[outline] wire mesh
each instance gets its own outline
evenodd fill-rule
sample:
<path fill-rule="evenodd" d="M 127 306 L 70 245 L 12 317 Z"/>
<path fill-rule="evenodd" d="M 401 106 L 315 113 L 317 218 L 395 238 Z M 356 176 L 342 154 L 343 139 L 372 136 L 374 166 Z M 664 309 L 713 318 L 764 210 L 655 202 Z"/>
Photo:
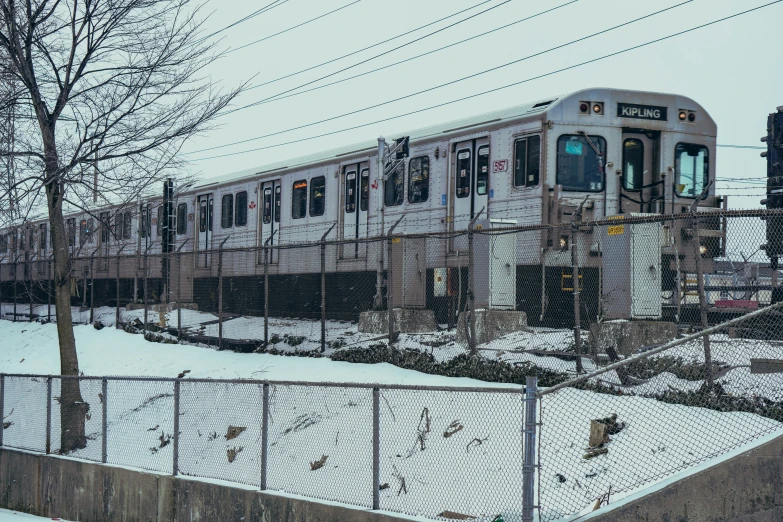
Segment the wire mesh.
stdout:
<path fill-rule="evenodd" d="M 372 389 L 362 388 L 274 385 L 270 389 L 268 474 L 268 489 L 310 497 L 372 508 Z"/>
<path fill-rule="evenodd" d="M 124 465 L 171 474 L 173 467 L 174 408 L 174 387 L 171 381 L 130 381 L 112 378 L 108 381 L 107 392 L 108 419 L 107 428 L 107 460 L 109 464 Z"/>
<path fill-rule="evenodd" d="M 83 424 L 85 440 L 85 447 L 77 449 L 68 453 L 69 456 L 98 462 L 102 462 L 102 453 L 103 435 L 102 431 L 103 421 L 102 405 L 103 397 L 101 380 L 96 378 L 87 379 L 79 377 L 78 382 L 81 399 L 87 406 Z M 69 429 L 69 422 L 63 423 L 61 404 L 62 379 L 53 377 L 52 382 L 51 424 L 51 453 L 61 453 L 61 435 L 64 429 Z"/>
<path fill-rule="evenodd" d="M 182 381 L 180 389 L 179 454 L 178 474 L 220 479 L 259 487 L 261 474 L 261 445 L 262 385 L 254 384 L 228 383 L 224 384 Z"/>
<path fill-rule="evenodd" d="M 3 444 L 8 447 L 40 452 L 46 452 L 47 431 L 47 377 L 16 377 L 6 376 L 4 386 L 3 427 L 4 431 Z"/>
<path fill-rule="evenodd" d="M 761 311 L 758 315 L 739 318 L 709 335 L 695 334 L 675 346 L 655 350 L 625 359 L 603 373 L 595 372 L 553 393 L 542 392 L 542 428 L 540 448 L 541 520 L 552 520 L 589 511 L 597 504 L 608 503 L 613 495 L 626 494 L 750 442 L 766 434 L 783 429 L 783 408 L 781 404 L 783 378 L 780 373 L 783 356 L 783 326 L 779 305 Z"/>
<path fill-rule="evenodd" d="M 380 508 L 386 510 L 443 519 L 463 518 L 491 522 L 501 515 L 507 520 L 515 520 L 521 512 L 524 407 L 521 394 L 503 394 L 417 390 L 392 390 L 380 388 Z"/>

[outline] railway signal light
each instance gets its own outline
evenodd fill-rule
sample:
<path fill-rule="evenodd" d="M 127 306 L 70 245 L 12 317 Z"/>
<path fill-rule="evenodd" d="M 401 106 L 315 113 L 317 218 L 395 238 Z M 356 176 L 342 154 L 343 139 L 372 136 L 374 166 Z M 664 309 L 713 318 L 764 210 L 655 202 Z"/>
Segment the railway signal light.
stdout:
<path fill-rule="evenodd" d="M 769 115 L 767 125 L 767 135 L 760 140 L 767 145 L 767 151 L 761 153 L 761 157 L 766 158 L 767 162 L 767 183 L 766 198 L 760 202 L 769 209 L 783 209 L 783 106 L 777 108 L 776 112 Z M 776 261 L 778 257 L 783 256 L 783 216 L 779 215 L 767 216 L 766 222 L 767 228 L 766 232 L 767 242 L 764 247 L 768 256 Z"/>

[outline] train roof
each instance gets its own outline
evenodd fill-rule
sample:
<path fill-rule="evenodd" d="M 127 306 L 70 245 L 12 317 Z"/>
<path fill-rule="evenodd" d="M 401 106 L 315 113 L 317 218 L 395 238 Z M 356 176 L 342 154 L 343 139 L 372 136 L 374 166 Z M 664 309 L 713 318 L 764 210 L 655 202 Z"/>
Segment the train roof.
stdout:
<path fill-rule="evenodd" d="M 689 98 L 679 95 L 663 93 L 606 88 L 590 88 L 547 97 L 495 111 L 480 114 L 406 132 L 388 133 L 389 137 L 409 136 L 412 143 L 440 136 L 447 140 L 451 134 L 463 135 L 487 126 L 496 126 L 503 122 L 509 122 L 537 115 L 549 116 L 562 111 L 563 104 L 567 101 L 586 99 L 595 101 L 624 95 L 631 98 L 641 97 L 654 103 L 675 103 L 681 107 L 699 110 L 706 116 L 705 123 L 708 128 L 716 128 L 715 123 L 701 106 Z M 213 177 L 197 182 L 187 192 L 199 191 L 205 188 L 309 165 L 317 165 L 334 161 L 347 156 L 373 156 L 377 148 L 377 140 L 355 143 L 348 146 L 327 150 L 304 156 L 300 156 L 261 166 Z"/>

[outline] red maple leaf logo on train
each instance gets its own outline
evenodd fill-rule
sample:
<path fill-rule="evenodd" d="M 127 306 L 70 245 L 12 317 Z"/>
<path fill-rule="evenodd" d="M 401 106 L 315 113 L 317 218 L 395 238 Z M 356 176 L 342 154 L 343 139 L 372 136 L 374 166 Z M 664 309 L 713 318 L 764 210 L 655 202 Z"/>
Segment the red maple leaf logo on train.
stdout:
<path fill-rule="evenodd" d="M 249 207 L 251 210 L 256 208 L 256 205 L 254 201 L 249 204 Z"/>

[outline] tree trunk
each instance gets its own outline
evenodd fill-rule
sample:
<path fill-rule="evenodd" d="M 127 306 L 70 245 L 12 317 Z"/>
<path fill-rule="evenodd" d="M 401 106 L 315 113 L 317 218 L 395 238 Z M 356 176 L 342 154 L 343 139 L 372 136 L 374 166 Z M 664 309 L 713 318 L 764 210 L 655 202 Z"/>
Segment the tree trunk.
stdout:
<path fill-rule="evenodd" d="M 59 181 L 58 170 L 58 162 L 53 129 L 42 132 L 46 161 L 45 171 L 48 182 L 46 189 L 54 267 L 55 307 L 62 375 L 79 375 L 79 368 L 72 322 L 70 294 L 71 261 L 69 257 L 66 230 L 62 207 L 63 187 Z M 79 379 L 62 379 L 60 399 L 61 421 L 61 453 L 65 454 L 86 447 L 85 426 L 85 418 L 90 406 L 83 401 L 80 391 Z"/>

